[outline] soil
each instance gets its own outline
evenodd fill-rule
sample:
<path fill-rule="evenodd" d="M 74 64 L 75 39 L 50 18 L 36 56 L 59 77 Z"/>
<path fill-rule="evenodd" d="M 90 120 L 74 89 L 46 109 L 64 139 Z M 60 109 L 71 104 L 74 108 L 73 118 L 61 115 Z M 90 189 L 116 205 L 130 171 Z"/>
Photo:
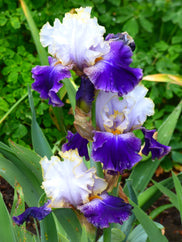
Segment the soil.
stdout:
<path fill-rule="evenodd" d="M 162 224 L 165 228 L 165 234 L 169 242 L 182 242 L 182 227 L 180 219 L 180 215 L 177 209 L 173 207 L 173 208 L 168 209 L 166 210 L 158 216 L 155 220 L 156 221 Z M 7 207 L 9 212 L 11 211 L 13 200 L 14 190 L 1 176 L 0 178 L 0 192 L 2 193 L 4 201 Z M 167 197 L 163 195 L 153 204 L 149 212 L 153 209 L 164 204 L 169 203 L 169 201 Z M 32 232 L 36 234 L 33 222 L 29 222 L 28 224 L 27 222 L 27 229 Z M 160 180 L 160 177 L 154 177 L 155 180 Z"/>

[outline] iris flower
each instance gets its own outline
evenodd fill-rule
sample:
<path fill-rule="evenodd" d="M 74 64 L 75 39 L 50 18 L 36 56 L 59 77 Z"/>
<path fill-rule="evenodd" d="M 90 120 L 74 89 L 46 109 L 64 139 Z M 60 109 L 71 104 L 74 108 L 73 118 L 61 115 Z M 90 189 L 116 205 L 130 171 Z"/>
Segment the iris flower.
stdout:
<path fill-rule="evenodd" d="M 40 93 L 41 98 L 49 99 L 49 104 L 56 106 L 62 106 L 63 104 L 57 95 L 57 93 L 62 86 L 60 82 L 62 79 L 71 77 L 70 70 L 74 70 L 79 77 L 86 76 L 96 89 L 107 91 L 115 92 L 119 95 L 127 94 L 130 91 L 138 84 L 142 77 L 142 70 L 138 68 L 132 68 L 129 66 L 132 61 L 132 51 L 128 43 L 127 33 L 119 34 L 110 34 L 104 39 L 105 28 L 99 25 L 96 18 L 90 18 L 91 7 L 75 9 L 75 13 L 66 13 L 61 24 L 60 19 L 56 19 L 52 27 L 48 22 L 43 26 L 40 32 L 40 41 L 43 47 L 48 47 L 48 52 L 53 57 L 49 57 L 49 66 L 37 66 L 31 70 L 35 81 L 32 86 L 32 88 Z"/>
<path fill-rule="evenodd" d="M 116 94 L 112 93 L 108 93 L 101 91 L 98 95 L 96 102 L 96 115 L 97 129 L 94 133 L 92 149 L 92 156 L 95 161 L 99 161 L 103 163 L 103 169 L 121 172 L 125 169 L 131 169 L 133 165 L 140 161 L 142 158 L 139 154 L 141 147 L 141 140 L 134 135 L 133 130 L 141 128 L 145 136 L 146 143 L 142 153 L 147 155 L 151 150 L 152 154 L 152 158 L 160 158 L 165 155 L 170 151 L 170 147 L 158 143 L 153 137 L 154 131 L 149 131 L 142 127 L 147 117 L 154 114 L 154 105 L 152 100 L 145 97 L 147 90 L 143 85 L 139 84 L 129 93 L 121 98 Z"/>
<path fill-rule="evenodd" d="M 109 226 L 109 223 L 118 223 L 122 224 L 129 216 L 131 213 L 131 205 L 127 204 L 120 198 L 109 196 L 106 191 L 108 184 L 104 179 L 97 177 L 95 168 L 87 169 L 82 159 L 78 154 L 77 150 L 70 150 L 60 154 L 64 160 L 62 162 L 58 156 L 53 156 L 49 161 L 46 156 L 40 161 L 43 172 L 43 181 L 42 186 L 47 196 L 50 200 L 44 206 L 37 208 L 38 207 L 29 208 L 22 214 L 12 218 L 19 226 L 31 216 L 40 220 L 49 214 L 52 210 L 52 208 L 73 208 L 78 210 L 83 213 L 88 220 L 90 222 L 97 227 L 103 228 Z"/>

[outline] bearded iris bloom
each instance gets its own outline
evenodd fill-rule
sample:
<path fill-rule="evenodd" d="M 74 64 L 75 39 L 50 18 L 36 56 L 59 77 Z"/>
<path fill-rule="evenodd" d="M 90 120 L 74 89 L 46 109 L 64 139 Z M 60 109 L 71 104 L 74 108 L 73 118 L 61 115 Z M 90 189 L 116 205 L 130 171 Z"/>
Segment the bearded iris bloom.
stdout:
<path fill-rule="evenodd" d="M 87 169 L 82 159 L 78 154 L 77 150 L 70 150 L 60 154 L 64 160 L 62 162 L 58 156 L 53 156 L 49 161 L 46 156 L 40 161 L 43 172 L 43 181 L 42 186 L 47 196 L 50 200 L 43 206 L 39 208 L 33 207 L 34 208 L 29 208 L 22 214 L 12 219 L 19 225 L 21 224 L 32 216 L 40 220 L 42 219 L 50 213 L 52 208 L 73 208 L 78 210 L 83 213 L 88 220 L 90 222 L 97 227 L 104 228 L 109 226 L 109 223 L 113 223 L 113 222 L 122 224 L 131 214 L 131 205 L 127 204 L 120 198 L 109 196 L 106 191 L 108 184 L 104 179 L 97 177 L 95 168 Z M 105 218 L 107 213 L 107 219 Z"/>
<path fill-rule="evenodd" d="M 93 144 L 92 149 L 92 156 L 95 161 L 99 161 L 103 163 L 103 168 L 107 170 L 111 170 L 121 172 L 125 169 L 131 169 L 133 165 L 140 161 L 142 158 L 139 154 L 141 147 L 141 140 L 134 135 L 133 130 L 141 128 L 145 135 L 147 144 L 144 149 L 144 154 L 148 154 L 152 150 L 152 158 L 159 157 L 158 153 L 160 153 L 160 158 L 165 155 L 170 151 L 170 148 L 162 145 L 155 141 L 146 129 L 142 128 L 142 126 L 148 116 L 154 115 L 154 105 L 151 99 L 145 97 L 147 90 L 143 85 L 139 84 L 130 92 L 126 95 L 123 95 L 122 100 L 119 99 L 118 95 L 112 93 L 100 92 L 97 98 L 96 103 L 96 113 L 97 131 L 94 132 Z"/>
<path fill-rule="evenodd" d="M 99 25 L 96 18 L 90 18 L 91 7 L 75 9 L 75 13 L 66 13 L 61 24 L 60 19 L 56 19 L 53 26 L 48 23 L 45 24 L 41 30 L 40 35 L 40 41 L 43 47 L 48 47 L 49 54 L 53 56 L 52 61 L 49 56 L 49 66 L 36 66 L 32 71 L 35 81 L 32 86 L 32 88 L 40 93 L 41 98 L 49 99 L 49 104 L 56 106 L 61 106 L 62 102 L 58 98 L 57 93 L 62 86 L 59 82 L 65 78 L 69 78 L 71 69 L 75 71 L 78 76 L 86 76 L 96 89 L 112 92 L 115 92 L 119 95 L 127 94 L 130 91 L 138 84 L 142 77 L 142 70 L 138 68 L 130 68 L 132 51 L 128 45 L 127 38 L 127 34 L 119 34 L 115 35 L 111 34 L 104 39 L 105 28 Z"/>

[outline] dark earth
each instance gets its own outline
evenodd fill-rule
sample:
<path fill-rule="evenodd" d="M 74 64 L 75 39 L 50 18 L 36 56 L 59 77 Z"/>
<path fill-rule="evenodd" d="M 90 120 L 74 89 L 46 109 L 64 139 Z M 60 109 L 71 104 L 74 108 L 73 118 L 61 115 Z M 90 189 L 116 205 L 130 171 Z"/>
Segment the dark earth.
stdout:
<path fill-rule="evenodd" d="M 155 220 L 156 221 L 162 224 L 165 228 L 165 234 L 169 242 L 182 242 L 182 226 L 180 220 L 180 215 L 177 209 L 173 207 L 171 208 L 166 210 L 158 216 Z M 11 211 L 11 209 L 13 201 L 14 190 L 0 175 L 0 192 L 2 193 L 4 201 L 9 211 Z M 151 208 L 148 212 L 149 212 L 153 209 L 164 204 L 170 203 L 168 198 L 167 197 L 163 195 L 153 204 Z M 30 232 L 36 233 L 33 222 L 34 221 L 27 223 L 27 228 Z M 154 177 L 155 180 L 160 180 L 160 177 Z"/>

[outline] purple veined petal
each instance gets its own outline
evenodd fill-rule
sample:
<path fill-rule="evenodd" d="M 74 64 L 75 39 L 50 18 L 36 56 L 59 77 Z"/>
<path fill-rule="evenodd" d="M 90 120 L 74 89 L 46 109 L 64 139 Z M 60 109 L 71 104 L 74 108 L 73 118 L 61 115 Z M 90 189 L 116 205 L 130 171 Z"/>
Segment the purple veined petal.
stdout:
<path fill-rule="evenodd" d="M 70 78 L 71 76 L 69 69 L 71 69 L 71 66 L 67 67 L 65 67 L 59 63 L 58 64 L 56 60 L 51 57 L 48 57 L 50 66 L 37 66 L 32 69 L 32 77 L 33 77 L 35 81 L 32 85 L 33 89 L 40 93 L 40 97 L 43 99 L 49 99 L 49 104 L 53 105 L 54 106 L 63 106 L 62 102 L 59 98 L 57 94 L 58 90 L 64 85 L 58 81 L 60 81 L 66 78 Z"/>
<path fill-rule="evenodd" d="M 83 205 L 78 207 L 78 208 L 84 215 L 90 223 L 91 223 L 95 226 L 101 228 L 105 228 L 109 227 L 109 223 L 116 223 L 123 224 L 123 221 L 127 220 L 130 215 L 132 214 L 131 209 L 132 211 L 132 207 L 131 205 L 126 203 L 120 198 L 112 196 L 110 196 L 106 193 L 105 193 L 101 195 L 101 199 L 96 198 L 87 203 Z"/>
<path fill-rule="evenodd" d="M 103 169 L 110 170 L 112 170 L 121 172 L 126 169 L 131 169 L 136 163 L 140 161 L 142 157 L 137 153 L 140 151 L 141 145 L 141 141 L 139 138 L 135 137 L 133 133 L 130 132 L 125 134 L 114 135 L 114 134 L 107 132 L 103 132 L 95 131 L 93 140 L 94 139 L 92 147 L 92 157 L 96 162 L 99 161 L 103 163 Z"/>
<path fill-rule="evenodd" d="M 31 207 L 25 210 L 25 212 L 24 212 L 18 216 L 15 216 L 12 218 L 14 222 L 18 225 L 20 225 L 24 223 L 25 221 L 29 221 L 29 220 L 31 216 L 35 218 L 36 219 L 41 220 L 45 218 L 49 213 L 51 213 L 52 210 L 48 206 L 50 202 L 49 200 L 47 203 L 46 203 L 41 207 Z"/>
<path fill-rule="evenodd" d="M 160 159 L 164 156 L 168 154 L 170 152 L 171 148 L 170 146 L 166 146 L 162 144 L 161 144 L 154 139 L 153 136 L 156 130 L 148 130 L 144 128 L 141 128 L 142 131 L 145 137 L 145 145 L 143 149 L 142 148 L 142 153 L 147 156 L 151 151 L 152 156 L 153 161 L 155 158 Z"/>
<path fill-rule="evenodd" d="M 83 101 L 84 101 L 90 108 L 94 99 L 94 93 L 95 89 L 94 86 L 86 76 L 82 76 L 81 79 L 81 83 L 79 88 L 76 94 L 76 95 L 77 106 L 81 107 L 80 106 Z"/>
<path fill-rule="evenodd" d="M 110 52 L 102 57 L 102 59 L 92 66 L 84 68 L 84 73 L 88 76 L 90 80 L 94 85 L 96 89 L 102 90 L 108 92 L 116 92 L 120 96 L 124 95 L 131 91 L 139 82 L 142 78 L 142 70 L 139 68 L 133 68 L 129 66 L 132 61 L 131 57 L 132 53 L 129 46 L 125 45 L 123 41 L 114 41 L 110 43 Z"/>
<path fill-rule="evenodd" d="M 83 138 L 83 137 L 78 134 L 80 133 L 76 133 L 74 134 L 70 131 L 68 131 L 68 134 L 66 138 L 68 139 L 68 143 L 63 144 L 62 149 L 63 152 L 67 151 L 71 149 L 74 150 L 74 149 L 78 149 L 78 152 L 81 157 L 85 156 L 86 160 L 89 160 L 88 150 L 87 148 L 88 140 Z"/>

